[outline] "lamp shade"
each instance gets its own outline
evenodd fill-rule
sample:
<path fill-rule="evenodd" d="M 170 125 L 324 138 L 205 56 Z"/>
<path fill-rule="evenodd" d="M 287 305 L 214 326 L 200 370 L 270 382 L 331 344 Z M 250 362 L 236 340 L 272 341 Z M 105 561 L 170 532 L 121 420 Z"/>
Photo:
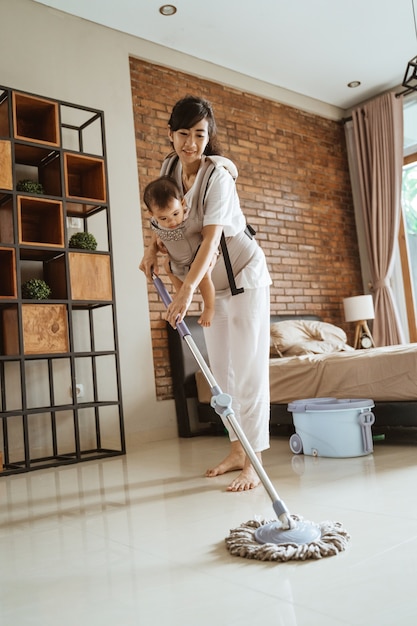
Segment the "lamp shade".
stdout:
<path fill-rule="evenodd" d="M 374 319 L 375 316 L 372 295 L 363 295 L 346 298 L 343 300 L 345 318 L 346 322 L 353 322 Z"/>

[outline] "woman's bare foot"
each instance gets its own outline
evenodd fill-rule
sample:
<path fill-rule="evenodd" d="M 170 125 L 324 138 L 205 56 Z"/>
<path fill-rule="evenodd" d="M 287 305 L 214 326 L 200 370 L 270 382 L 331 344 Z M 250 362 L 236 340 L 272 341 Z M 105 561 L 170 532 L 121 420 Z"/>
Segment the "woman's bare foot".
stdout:
<path fill-rule="evenodd" d="M 218 476 L 231 471 L 239 470 L 243 470 L 245 463 L 245 453 L 239 441 L 231 442 L 231 447 L 228 456 L 215 467 L 206 471 L 206 477 L 213 477 Z"/>
<path fill-rule="evenodd" d="M 226 489 L 233 492 L 249 490 L 257 487 L 261 482 L 256 472 L 239 441 L 231 442 L 231 448 L 228 456 L 220 463 L 215 467 L 206 471 L 206 477 L 214 477 L 232 471 L 241 470 L 240 474 L 233 480 Z M 261 453 L 255 453 L 261 463 L 262 459 Z"/>
<path fill-rule="evenodd" d="M 227 491 L 235 492 L 248 490 L 256 488 L 261 482 L 255 470 L 249 462 L 242 470 L 238 477 L 233 480 L 228 487 Z"/>
<path fill-rule="evenodd" d="M 209 327 L 214 316 L 215 310 L 216 309 L 212 308 L 205 307 L 198 321 L 199 324 L 204 327 Z"/>

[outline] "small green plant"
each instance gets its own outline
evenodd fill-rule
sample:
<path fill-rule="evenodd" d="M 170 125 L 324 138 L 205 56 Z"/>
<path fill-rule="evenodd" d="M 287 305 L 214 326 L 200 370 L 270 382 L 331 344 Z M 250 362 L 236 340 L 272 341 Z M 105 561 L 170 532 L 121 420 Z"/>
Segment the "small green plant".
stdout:
<path fill-rule="evenodd" d="M 25 179 L 19 181 L 16 186 L 17 191 L 21 191 L 33 194 L 44 194 L 44 190 L 43 185 L 35 181 L 29 179 Z"/>
<path fill-rule="evenodd" d="M 91 233 L 87 232 L 77 232 L 70 237 L 69 244 L 69 248 L 74 248 L 88 250 L 96 250 L 97 246 L 97 242 L 95 238 Z"/>
<path fill-rule="evenodd" d="M 34 299 L 41 300 L 48 299 L 51 294 L 51 289 L 45 281 L 41 279 L 30 279 L 22 285 L 22 297 L 25 299 Z"/>

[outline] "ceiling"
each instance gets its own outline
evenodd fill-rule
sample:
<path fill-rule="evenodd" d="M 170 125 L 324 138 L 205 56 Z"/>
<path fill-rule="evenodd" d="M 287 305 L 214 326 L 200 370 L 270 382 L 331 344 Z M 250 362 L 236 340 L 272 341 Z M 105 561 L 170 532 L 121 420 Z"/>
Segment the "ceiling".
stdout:
<path fill-rule="evenodd" d="M 417 37 L 412 0 L 351 0 L 343 2 L 339 0 L 259 0 L 248 2 L 241 0 L 172 0 L 178 12 L 170 17 L 163 17 L 158 10 L 163 0 L 34 0 L 45 5 L 215 64 L 277 86 L 346 110 L 375 95 L 401 84 L 408 61 L 417 54 Z M 360 86 L 353 90 L 346 85 L 352 81 L 361 81 Z"/>

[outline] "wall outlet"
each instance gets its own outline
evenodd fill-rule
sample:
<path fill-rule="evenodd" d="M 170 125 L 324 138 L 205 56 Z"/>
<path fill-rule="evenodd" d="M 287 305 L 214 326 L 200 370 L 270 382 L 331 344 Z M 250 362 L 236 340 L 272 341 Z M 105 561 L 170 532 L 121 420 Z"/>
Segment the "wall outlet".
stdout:
<path fill-rule="evenodd" d="M 77 229 L 82 229 L 83 225 L 82 219 L 81 218 L 71 217 L 67 217 L 67 226 L 68 228 Z"/>
<path fill-rule="evenodd" d="M 80 398 L 84 397 L 84 385 L 80 383 L 77 383 L 76 386 L 76 397 L 79 398 Z M 70 387 L 69 390 L 69 394 L 72 398 L 72 387 Z"/>

